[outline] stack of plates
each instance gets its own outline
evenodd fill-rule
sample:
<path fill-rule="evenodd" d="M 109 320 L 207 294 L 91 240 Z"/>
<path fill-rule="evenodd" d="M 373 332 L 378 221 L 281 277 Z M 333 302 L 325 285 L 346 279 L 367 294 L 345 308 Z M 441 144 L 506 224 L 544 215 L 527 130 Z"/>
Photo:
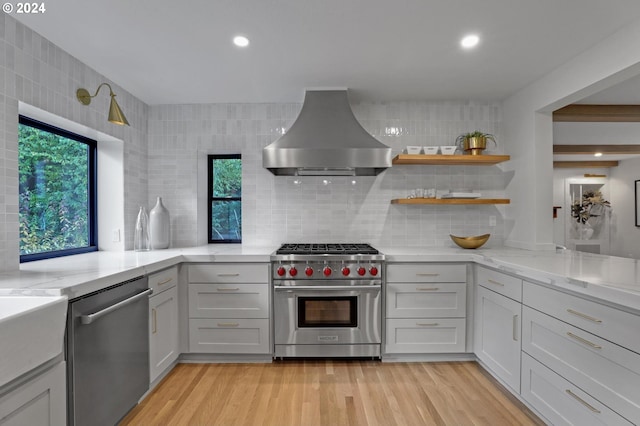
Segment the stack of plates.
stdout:
<path fill-rule="evenodd" d="M 479 193 L 465 192 L 450 192 L 442 195 L 441 198 L 445 199 L 448 198 L 464 198 L 471 199 L 480 198 L 481 194 Z"/>

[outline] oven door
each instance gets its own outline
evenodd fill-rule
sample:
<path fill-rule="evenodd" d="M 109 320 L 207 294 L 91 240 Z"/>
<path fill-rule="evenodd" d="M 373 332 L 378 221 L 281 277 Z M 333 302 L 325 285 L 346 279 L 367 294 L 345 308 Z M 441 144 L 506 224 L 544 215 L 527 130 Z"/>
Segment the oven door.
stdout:
<path fill-rule="evenodd" d="M 274 309 L 275 345 L 343 345 L 380 344 L 381 340 L 381 285 L 346 286 L 314 285 L 312 286 L 275 286 Z"/>

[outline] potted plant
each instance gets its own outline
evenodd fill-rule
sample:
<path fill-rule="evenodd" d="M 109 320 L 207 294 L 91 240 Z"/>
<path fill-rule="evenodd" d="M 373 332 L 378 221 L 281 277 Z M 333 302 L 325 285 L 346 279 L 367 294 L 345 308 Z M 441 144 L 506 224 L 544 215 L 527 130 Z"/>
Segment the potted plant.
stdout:
<path fill-rule="evenodd" d="M 487 140 L 492 141 L 497 148 L 497 144 L 495 140 L 495 136 L 491 134 L 478 131 L 476 131 L 469 133 L 465 133 L 458 136 L 455 143 L 465 151 L 470 151 L 470 155 L 481 155 L 483 150 L 486 149 Z"/>
<path fill-rule="evenodd" d="M 611 207 L 610 202 L 604 199 L 600 191 L 587 191 L 582 194 L 582 199 L 573 201 L 571 207 L 571 215 L 578 227 L 577 231 L 580 239 L 589 239 L 593 236 L 594 232 L 602 223 L 602 219 L 608 212 Z"/>

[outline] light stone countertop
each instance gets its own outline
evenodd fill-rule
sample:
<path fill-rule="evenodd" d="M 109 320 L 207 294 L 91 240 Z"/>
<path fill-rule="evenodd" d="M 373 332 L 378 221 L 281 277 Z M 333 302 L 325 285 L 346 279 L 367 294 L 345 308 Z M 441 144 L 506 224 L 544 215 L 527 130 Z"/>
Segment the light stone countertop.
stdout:
<path fill-rule="evenodd" d="M 617 305 L 640 314 L 640 260 L 563 250 L 559 251 L 531 251 L 508 248 L 484 248 L 469 250 L 455 248 L 417 247 L 401 248 L 376 246 L 385 255 L 387 262 L 473 262 L 510 273 L 517 274 L 527 279 Z M 152 273 L 183 262 L 269 262 L 270 254 L 277 249 L 277 245 L 260 247 L 231 244 L 214 244 L 205 246 L 144 252 L 99 252 L 26 263 L 22 264 L 20 271 L 0 273 L 0 294 L 55 295 L 64 295 L 72 299 L 141 275 Z"/>

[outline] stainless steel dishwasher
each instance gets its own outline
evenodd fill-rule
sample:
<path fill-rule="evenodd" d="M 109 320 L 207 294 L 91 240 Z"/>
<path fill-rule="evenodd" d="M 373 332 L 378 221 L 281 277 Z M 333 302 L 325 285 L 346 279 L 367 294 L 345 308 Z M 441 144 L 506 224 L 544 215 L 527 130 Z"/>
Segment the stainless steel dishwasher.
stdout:
<path fill-rule="evenodd" d="M 67 357 L 68 423 L 73 426 L 111 426 L 120 421 L 138 402 L 149 386 L 148 295 L 152 292 L 148 287 L 147 277 L 140 277 L 71 301 L 69 306 L 66 351 Z"/>

